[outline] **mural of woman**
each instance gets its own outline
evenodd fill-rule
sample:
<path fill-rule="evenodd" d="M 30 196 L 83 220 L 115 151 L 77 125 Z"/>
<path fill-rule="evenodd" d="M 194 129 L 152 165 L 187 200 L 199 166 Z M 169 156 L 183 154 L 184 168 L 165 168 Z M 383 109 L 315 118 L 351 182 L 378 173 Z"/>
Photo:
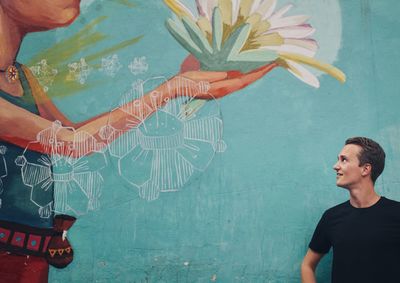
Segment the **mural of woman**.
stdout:
<path fill-rule="evenodd" d="M 83 138 L 79 141 L 83 146 L 77 146 L 74 137 L 75 130 L 85 132 L 100 145 L 105 143 L 100 136 L 101 129 L 106 125 L 114 126 L 120 129 L 125 124 L 126 112 L 116 109 L 80 123 L 74 123 L 61 113 L 41 88 L 29 69 L 25 66 L 17 62 L 18 51 L 25 36 L 32 32 L 44 31 L 67 26 L 77 18 L 80 12 L 80 0 L 0 0 L 0 128 L 1 152 L 3 160 L 1 170 L 2 181 L 0 189 L 0 282 L 47 282 L 48 278 L 49 262 L 58 267 L 66 266 L 72 259 L 72 250 L 65 238 L 65 232 L 72 225 L 74 218 L 69 216 L 55 215 L 51 207 L 44 207 L 38 211 L 37 206 L 31 200 L 31 192 L 25 185 L 21 177 L 19 156 L 24 151 L 24 156 L 39 158 L 42 153 L 65 154 L 76 156 L 88 154 L 94 149 L 86 146 L 89 141 Z M 186 93 L 182 89 L 182 80 L 209 83 L 208 92 L 203 92 L 199 89 L 195 89 L 190 93 L 196 93 L 197 98 L 220 98 L 244 87 L 260 78 L 275 67 L 277 63 L 272 63 L 245 74 L 235 71 L 217 72 L 192 70 L 197 62 L 190 57 L 185 62 L 182 68 L 185 72 L 179 74 L 155 89 L 159 97 L 155 100 L 148 95 L 127 103 L 140 107 L 134 107 L 142 117 L 147 117 L 169 100 Z M 56 147 L 31 146 L 28 151 L 24 150 L 30 143 L 37 140 L 39 133 L 44 133 L 46 129 L 50 129 L 57 119 L 63 126 L 56 133 Z M 35 202 L 52 203 L 51 185 L 45 193 L 35 196 Z M 50 250 L 49 242 L 63 245 Z M 125 130 L 127 131 L 136 125 L 128 125 Z M 193 88 L 197 88 L 196 84 L 189 84 Z M 82 153 L 82 147 L 87 149 Z M 59 258 L 54 261 L 54 256 Z"/>

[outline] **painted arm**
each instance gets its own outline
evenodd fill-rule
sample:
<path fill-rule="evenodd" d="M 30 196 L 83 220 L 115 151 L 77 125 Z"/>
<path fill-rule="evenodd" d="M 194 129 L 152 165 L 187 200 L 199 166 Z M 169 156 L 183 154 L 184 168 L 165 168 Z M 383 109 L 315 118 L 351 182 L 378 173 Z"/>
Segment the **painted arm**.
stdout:
<path fill-rule="evenodd" d="M 169 100 L 179 96 L 191 95 L 202 99 L 221 98 L 233 92 L 243 88 L 262 77 L 276 66 L 276 64 L 270 64 L 248 73 L 244 74 L 235 71 L 229 72 L 214 72 L 190 71 L 177 75 L 151 92 L 136 100 L 130 102 L 120 107 L 113 110 L 109 113 L 105 113 L 81 123 L 74 124 L 76 132 L 82 131 L 87 133 L 94 137 L 99 144 L 104 142 L 99 135 L 102 128 L 107 125 L 120 129 L 125 132 L 134 127 L 144 120 Z M 52 106 L 50 101 L 43 101 L 40 105 L 42 111 L 48 111 L 45 117 L 38 116 L 10 103 L 5 100 L 0 98 L 0 135 L 1 139 L 12 143 L 22 147 L 26 147 L 28 143 L 37 139 L 38 133 L 51 127 L 54 117 L 65 117 L 54 105 Z M 56 139 L 64 146 L 70 146 L 74 141 L 74 131 L 67 128 L 61 128 L 57 133 Z M 202 90 L 199 86 L 199 82 L 207 82 L 209 87 L 208 91 Z M 133 116 L 140 118 L 135 123 L 126 123 L 126 120 Z M 32 150 L 43 152 L 43 149 L 37 148 L 32 148 Z M 46 107 L 53 109 L 49 112 Z M 129 114 L 125 110 L 129 108 Z M 68 122 L 65 126 L 71 126 Z M 61 154 L 66 150 L 60 150 Z"/>
<path fill-rule="evenodd" d="M 305 256 L 301 265 L 301 275 L 302 283 L 316 283 L 315 271 L 318 264 L 324 255 L 313 251 L 313 250 L 309 249 L 308 250 Z"/>

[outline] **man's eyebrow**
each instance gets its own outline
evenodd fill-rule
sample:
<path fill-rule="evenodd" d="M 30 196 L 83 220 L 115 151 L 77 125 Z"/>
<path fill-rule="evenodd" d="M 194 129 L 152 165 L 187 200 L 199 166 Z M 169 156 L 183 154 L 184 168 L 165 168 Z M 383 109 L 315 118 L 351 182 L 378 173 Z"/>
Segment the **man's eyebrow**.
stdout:
<path fill-rule="evenodd" d="M 343 158 L 349 158 L 347 156 L 342 154 L 343 155 L 338 155 L 338 159 Z"/>

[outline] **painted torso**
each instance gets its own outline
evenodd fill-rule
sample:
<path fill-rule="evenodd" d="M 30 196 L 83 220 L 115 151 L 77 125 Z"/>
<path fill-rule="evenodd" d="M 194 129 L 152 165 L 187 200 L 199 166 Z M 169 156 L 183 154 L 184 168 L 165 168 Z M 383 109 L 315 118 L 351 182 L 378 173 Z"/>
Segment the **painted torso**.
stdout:
<path fill-rule="evenodd" d="M 28 162 L 33 162 L 39 164 L 41 160 L 46 157 L 43 154 L 25 149 L 7 142 L 0 141 L 0 176 L 1 180 L 0 187 L 0 220 L 4 220 L 37 227 L 51 227 L 53 215 L 52 209 L 53 199 L 53 185 L 42 188 L 33 188 L 27 185 L 23 178 L 34 177 L 28 172 L 22 172 L 22 167 L 16 163 L 17 158 L 22 155 L 25 157 Z M 21 83 L 25 94 L 21 97 L 14 97 L 0 90 L 0 97 L 11 103 L 35 114 L 39 115 L 39 112 L 34 101 L 31 90 L 20 65 L 16 65 L 19 70 Z"/>

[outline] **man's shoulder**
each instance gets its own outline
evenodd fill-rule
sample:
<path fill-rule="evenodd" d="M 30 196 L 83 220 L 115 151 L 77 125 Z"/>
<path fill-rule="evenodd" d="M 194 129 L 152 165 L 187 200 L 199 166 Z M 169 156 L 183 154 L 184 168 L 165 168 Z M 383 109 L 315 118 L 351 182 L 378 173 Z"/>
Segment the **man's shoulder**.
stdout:
<path fill-rule="evenodd" d="M 349 207 L 350 205 L 350 201 L 348 200 L 344 202 L 343 202 L 332 207 L 326 210 L 326 213 L 333 213 L 339 211 L 340 211 Z"/>
<path fill-rule="evenodd" d="M 396 208 L 400 209 L 400 202 L 395 200 L 390 199 L 385 197 L 381 197 L 382 203 L 385 205 L 383 206 L 389 207 Z"/>
<path fill-rule="evenodd" d="M 400 205 L 400 202 L 392 199 L 390 199 L 386 197 L 382 196 L 381 199 L 388 203 L 390 203 L 396 205 Z"/>
<path fill-rule="evenodd" d="M 341 214 L 345 213 L 350 206 L 350 204 L 349 200 L 348 200 L 344 202 L 336 205 L 326 210 L 323 215 L 323 218 L 327 219 L 328 218 L 334 217 Z"/>
<path fill-rule="evenodd" d="M 350 201 L 348 200 L 344 202 L 336 205 L 330 208 L 325 211 L 326 214 L 330 214 L 333 213 L 351 208 Z M 382 204 L 384 204 L 384 206 L 389 206 L 394 208 L 396 207 L 400 209 L 400 202 L 395 200 L 390 199 L 382 196 L 381 199 Z"/>

